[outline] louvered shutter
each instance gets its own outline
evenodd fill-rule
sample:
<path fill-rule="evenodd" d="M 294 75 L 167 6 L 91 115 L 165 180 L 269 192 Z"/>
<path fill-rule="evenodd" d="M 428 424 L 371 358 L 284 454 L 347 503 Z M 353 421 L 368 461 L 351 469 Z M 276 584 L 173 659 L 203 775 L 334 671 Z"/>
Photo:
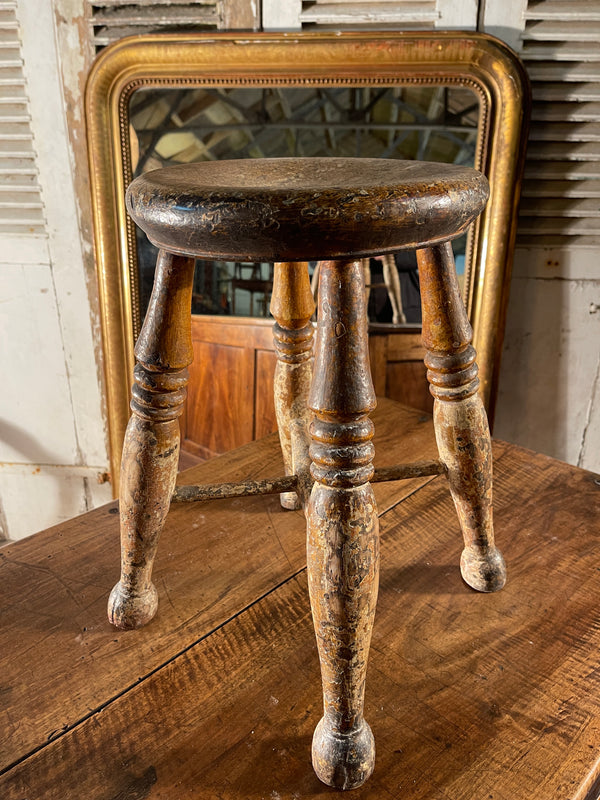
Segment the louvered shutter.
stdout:
<path fill-rule="evenodd" d="M 531 77 L 533 98 L 532 121 L 521 207 L 519 238 L 521 244 L 552 246 L 579 244 L 600 246 L 600 3 L 595 0 L 529 0 L 526 6 L 521 55 Z"/>
<path fill-rule="evenodd" d="M 35 158 L 35 154 L 21 51 L 19 28 L 14 0 L 0 0 L 0 234 L 16 234 L 22 236 L 32 234 L 43 234 L 45 230 L 44 211 Z"/>
<path fill-rule="evenodd" d="M 90 3 L 90 12 L 91 40 L 97 50 L 125 36 L 154 32 L 161 32 L 215 30 L 221 27 L 220 3 L 216 0 L 189 0 L 185 3 L 178 0 L 98 0 Z"/>
<path fill-rule="evenodd" d="M 340 28 L 359 27 L 366 30 L 371 26 L 381 29 L 388 27 L 406 29 L 421 29 L 433 28 L 440 15 L 436 6 L 436 0 L 373 0 L 366 2 L 359 0 L 303 0 L 300 15 L 301 27 L 322 28 Z"/>
<path fill-rule="evenodd" d="M 476 30 L 479 0 L 284 0 L 262 0 L 262 26 L 264 30 L 315 29 L 351 30 L 356 29 L 424 30 L 434 28 Z"/>

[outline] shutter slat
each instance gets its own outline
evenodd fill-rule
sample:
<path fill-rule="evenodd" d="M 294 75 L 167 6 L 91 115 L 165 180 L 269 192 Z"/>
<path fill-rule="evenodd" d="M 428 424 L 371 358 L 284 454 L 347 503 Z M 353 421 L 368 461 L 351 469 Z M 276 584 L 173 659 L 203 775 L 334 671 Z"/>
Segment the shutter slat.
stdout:
<path fill-rule="evenodd" d="M 594 198 L 546 198 L 543 204 L 535 199 L 529 198 L 522 198 L 520 211 L 523 216 L 534 217 L 562 217 L 576 218 L 587 217 L 600 218 L 600 204 L 598 200 Z"/>
<path fill-rule="evenodd" d="M 349 4 L 333 3 L 325 3 L 305 4 L 300 16 L 301 22 L 311 22 L 319 24 L 406 23 L 434 22 L 440 17 L 435 7 L 435 3 L 407 2 L 391 4 L 386 2 L 362 3 Z"/>
<path fill-rule="evenodd" d="M 531 125 L 530 132 L 530 142 L 537 142 L 541 141 L 550 142 L 600 142 L 600 122 L 570 122 L 553 122 L 535 123 Z"/>
<path fill-rule="evenodd" d="M 524 42 L 535 41 L 545 41 L 562 42 L 566 41 L 583 42 L 600 42 L 600 20 L 596 21 L 572 22 L 566 27 L 563 21 L 553 21 L 537 20 L 527 24 L 522 36 Z"/>
<path fill-rule="evenodd" d="M 600 101 L 600 84 L 590 83 L 538 83 L 534 82 L 532 85 L 532 92 L 534 99 L 534 106 L 540 102 L 593 102 Z"/>
<path fill-rule="evenodd" d="M 213 3 L 205 5 L 188 5 L 163 7 L 159 6 L 142 6 L 136 5 L 115 7 L 100 10 L 93 15 L 92 24 L 113 27 L 121 27 L 129 25 L 143 25 L 148 27 L 186 25 L 203 24 L 206 20 L 216 24 L 216 9 Z"/>
<path fill-rule="evenodd" d="M 600 236 L 600 219 L 594 218 L 584 218 L 574 219 L 559 217 L 544 217 L 536 218 L 525 216 L 519 216 L 519 232 L 526 234 L 532 234 L 539 235 L 544 237 L 544 245 L 547 245 L 545 237 L 560 234 L 569 236 L 574 235 L 586 236 L 589 235 Z"/>
<path fill-rule="evenodd" d="M 552 60 L 561 61 L 600 61 L 600 42 L 598 38 L 594 41 L 566 41 L 558 43 L 554 42 L 526 42 L 520 56 L 527 61 L 548 61 Z"/>
<path fill-rule="evenodd" d="M 584 102 L 580 103 L 572 102 L 563 102 L 551 103 L 537 102 L 532 110 L 532 122 L 592 122 L 600 119 L 600 101 L 596 102 Z"/>
<path fill-rule="evenodd" d="M 593 82 L 597 83 L 600 79 L 600 63 L 592 62 L 593 63 L 553 62 L 535 62 L 527 63 L 529 75 L 532 81 L 555 82 L 567 81 L 580 82 Z"/>
<path fill-rule="evenodd" d="M 522 187 L 522 198 L 544 197 L 553 198 L 559 197 L 572 198 L 600 198 L 600 179 L 555 181 L 553 180 L 525 180 Z"/>
<path fill-rule="evenodd" d="M 112 8 L 118 7 L 148 5 L 149 6 L 169 6 L 174 7 L 182 5 L 187 6 L 191 5 L 190 0 L 144 0 L 118 0 L 94 0 L 91 4 L 93 9 Z M 210 4 L 210 0 L 207 0 L 206 4 Z M 200 1 L 198 4 L 201 5 Z"/>
<path fill-rule="evenodd" d="M 98 50 L 124 37 L 153 32 L 173 32 L 217 30 L 221 23 L 221 2 L 215 0 L 136 0 L 99 0 L 88 3 L 91 10 L 90 21 L 90 37 L 94 46 Z"/>
<path fill-rule="evenodd" d="M 572 160 L 583 160 L 600 161 L 600 143 L 594 142 L 578 143 L 554 142 L 550 145 L 542 142 L 531 142 L 527 151 L 527 158 L 531 160 L 555 160 L 559 161 Z"/>
<path fill-rule="evenodd" d="M 566 22 L 578 22 L 582 20 L 594 21 L 595 20 L 600 21 L 600 7 L 591 0 L 543 0 L 536 2 L 530 1 L 524 13 L 525 20 L 535 19 L 550 20 L 556 20 L 564 24 Z"/>
<path fill-rule="evenodd" d="M 364 5 L 366 0 L 306 0 L 305 6 L 310 4 L 314 6 L 345 4 L 345 5 L 360 4 Z M 398 0 L 374 0 L 373 5 L 382 6 L 388 4 L 393 4 L 397 6 L 399 5 Z M 426 0 L 420 4 L 422 6 L 427 4 Z M 428 3 L 435 8 L 435 2 Z M 414 3 L 414 5 L 419 5 L 419 3 Z"/>
<path fill-rule="evenodd" d="M 543 247 L 560 249 L 571 247 L 583 246 L 587 247 L 600 248 L 600 237 L 591 234 L 587 235 L 580 235 L 564 236 L 546 233 L 543 237 Z M 540 247 L 540 238 L 534 234 L 522 233 L 520 227 L 519 232 L 519 244 L 524 247 Z"/>
<path fill-rule="evenodd" d="M 586 162 L 577 162 L 553 161 L 530 161 L 526 163 L 525 172 L 525 178 L 538 181 L 553 181 L 551 180 L 586 182 L 591 180 L 600 179 L 600 163 L 592 161 Z"/>

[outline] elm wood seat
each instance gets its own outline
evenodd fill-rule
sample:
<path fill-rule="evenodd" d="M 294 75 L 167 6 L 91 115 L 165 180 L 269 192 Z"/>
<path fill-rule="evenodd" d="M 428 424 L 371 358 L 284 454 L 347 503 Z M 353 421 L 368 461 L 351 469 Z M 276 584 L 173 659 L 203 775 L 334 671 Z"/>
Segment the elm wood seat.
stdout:
<path fill-rule="evenodd" d="M 217 260 L 250 260 L 273 262 L 353 258 L 427 246 L 458 237 L 483 209 L 489 191 L 483 174 L 451 165 L 378 159 L 320 158 L 284 158 L 207 162 L 163 168 L 138 177 L 127 194 L 128 212 L 156 246 L 171 253 Z"/>
<path fill-rule="evenodd" d="M 446 472 L 463 533 L 462 578 L 479 591 L 495 591 L 505 584 L 505 564 L 493 541 L 491 447 L 486 415 L 480 398 L 471 330 L 457 284 L 451 244 L 483 210 L 487 197 L 487 179 L 473 169 L 441 164 L 337 158 L 209 162 L 165 168 L 137 178 L 128 189 L 127 204 L 131 216 L 159 248 L 154 290 L 135 352 L 137 357 L 130 418 L 124 444 L 120 491 L 122 574 L 109 599 L 109 619 L 120 628 L 140 627 L 157 612 L 157 592 L 150 578 L 154 556 L 170 502 L 280 491 L 284 507 L 304 507 L 307 520 L 307 565 L 311 604 L 321 664 L 325 713 L 315 731 L 312 752 L 315 772 L 327 784 L 341 788 L 357 787 L 370 776 L 374 763 L 373 735 L 363 716 L 365 674 L 378 588 L 378 521 L 371 481 Z M 179 443 L 178 418 L 183 409 L 188 366 L 192 359 L 190 311 L 194 258 L 275 261 L 272 303 L 276 351 L 275 402 L 286 477 L 268 481 L 175 489 Z M 376 403 L 369 368 L 364 281 L 360 257 L 416 247 L 420 275 L 426 362 L 434 403 L 434 422 L 440 459 L 374 472 L 371 412 Z M 318 323 L 313 371 L 313 303 L 306 262 L 320 259 Z"/>

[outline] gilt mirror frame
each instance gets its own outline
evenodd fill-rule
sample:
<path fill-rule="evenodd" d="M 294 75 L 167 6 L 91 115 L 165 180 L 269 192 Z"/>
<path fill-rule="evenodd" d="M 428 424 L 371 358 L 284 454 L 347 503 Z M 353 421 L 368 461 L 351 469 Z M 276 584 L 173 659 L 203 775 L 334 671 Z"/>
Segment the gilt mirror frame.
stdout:
<path fill-rule="evenodd" d="M 465 287 L 465 298 L 478 354 L 482 396 L 489 413 L 493 413 L 513 254 L 529 105 L 528 83 L 522 64 L 504 43 L 485 34 L 429 31 L 425 32 L 263 33 L 159 34 L 125 38 L 102 51 L 92 67 L 86 89 L 87 134 L 106 389 L 111 469 L 116 483 L 124 434 L 129 416 L 129 396 L 134 363 L 134 336 L 140 325 L 139 310 L 135 306 L 137 271 L 135 230 L 125 211 L 124 192 L 132 177 L 129 126 L 129 101 L 134 91 L 144 88 L 170 87 L 419 86 L 456 86 L 471 89 L 480 101 L 475 167 L 485 173 L 490 183 L 490 198 L 487 208 L 472 229 L 468 244 L 469 270 Z"/>

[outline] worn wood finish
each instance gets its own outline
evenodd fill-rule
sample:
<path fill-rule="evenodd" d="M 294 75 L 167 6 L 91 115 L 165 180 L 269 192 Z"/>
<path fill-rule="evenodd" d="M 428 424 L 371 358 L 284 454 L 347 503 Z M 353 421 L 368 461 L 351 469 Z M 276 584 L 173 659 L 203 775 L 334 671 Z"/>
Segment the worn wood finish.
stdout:
<path fill-rule="evenodd" d="M 307 565 L 311 605 L 321 666 L 325 713 L 315 729 L 312 747 L 312 759 L 315 772 L 323 782 L 336 788 L 349 789 L 361 785 L 372 773 L 375 758 L 373 734 L 363 715 L 364 695 L 367 661 L 377 597 L 379 566 L 378 522 L 374 494 L 369 482 L 373 472 L 373 425 L 368 415 L 376 405 L 368 358 L 367 323 L 361 261 L 328 261 L 320 264 L 318 320 L 314 379 L 308 403 L 316 416 L 311 425 L 312 444 L 310 450 L 314 483 L 307 510 Z"/>
<path fill-rule="evenodd" d="M 131 405 L 132 415 L 127 428 L 122 458 L 120 492 L 121 540 L 121 576 L 110 595 L 108 603 L 109 620 L 118 628 L 137 628 L 147 623 L 156 613 L 158 602 L 157 591 L 151 579 L 152 568 L 160 534 L 168 511 L 177 473 L 180 435 L 178 417 L 182 414 L 188 376 L 186 368 L 193 358 L 190 325 L 190 314 L 194 259 L 161 252 L 158 257 L 155 281 L 147 315 L 135 351 L 137 360 Z"/>
<path fill-rule="evenodd" d="M 464 580 L 475 589 L 488 592 L 502 589 L 506 579 L 506 570 L 503 558 L 494 542 L 492 511 L 492 456 L 490 435 L 486 414 L 478 390 L 476 354 L 471 344 L 472 332 L 457 283 L 451 244 L 417 251 L 420 279 L 423 316 L 423 343 L 427 351 L 425 361 L 434 402 L 434 424 L 440 457 L 446 467 L 449 484 L 460 522 L 465 545 L 461 558 L 461 570 Z"/>
<path fill-rule="evenodd" d="M 266 435 L 277 428 L 272 387 L 276 362 L 272 332 L 272 320 L 247 320 L 228 317 L 203 317 L 192 315 L 192 334 L 195 356 L 189 370 L 188 396 L 185 415 L 180 421 L 182 436 L 181 449 L 206 459 Z M 431 413 L 434 399 L 429 392 L 423 360 L 424 354 L 420 334 L 397 329 L 370 326 L 369 343 L 371 370 L 376 393 L 380 397 L 387 397 Z"/>
<path fill-rule="evenodd" d="M 172 502 L 177 503 L 197 502 L 206 500 L 272 494 L 278 492 L 296 492 L 303 479 L 301 475 L 293 474 L 259 481 L 253 480 L 246 480 L 242 482 L 228 482 L 216 484 L 188 485 L 176 487 L 172 497 Z M 443 463 L 439 460 L 430 460 L 373 469 L 370 483 L 405 480 L 413 478 L 437 475 L 445 473 L 446 469 Z"/>
<path fill-rule="evenodd" d="M 484 208 L 488 195 L 488 183 L 484 175 L 470 168 L 447 164 L 381 159 L 321 158 L 263 158 L 184 164 L 142 174 L 129 185 L 126 202 L 129 213 L 154 244 L 172 252 L 219 260 L 294 261 L 374 255 L 441 242 L 461 235 Z"/>
<path fill-rule="evenodd" d="M 313 326 L 311 321 L 315 308 L 306 262 L 275 263 L 273 287 L 270 311 L 276 321 L 273 330 L 274 343 L 277 354 L 277 361 L 274 379 L 274 401 L 286 475 L 301 475 L 297 492 L 285 492 L 280 495 L 283 508 L 296 509 L 306 505 L 312 484 L 309 472 L 309 437 L 308 428 L 311 417 L 308 405 L 308 398 L 312 377 Z"/>
<path fill-rule="evenodd" d="M 290 559 L 302 559 L 300 515 L 280 511 L 277 498 L 262 498 L 242 519 L 231 502 L 210 505 L 211 530 L 204 559 L 188 559 L 198 518 L 189 507 L 176 514 L 172 542 L 157 563 L 178 611 L 164 602 L 152 627 L 115 634 L 104 618 L 102 595 L 110 580 L 109 536 L 117 536 L 117 518 L 105 507 L 0 550 L 0 661 L 3 693 L 0 708 L 0 795 L 3 800 L 85 798 L 89 800 L 212 798 L 332 798 L 309 767 L 310 736 L 319 716 L 319 670 L 304 573 L 281 580 L 280 567 L 291 568 L 273 535 L 253 541 L 257 566 L 266 559 L 274 569 L 262 592 L 248 583 L 251 575 L 234 575 L 225 594 L 216 579 L 239 567 L 233 553 L 249 535 L 248 524 L 267 531 L 273 520 L 296 520 L 295 537 L 281 540 Z M 495 514 L 504 531 L 512 579 L 501 593 L 476 596 L 464 586 L 455 567 L 459 526 L 442 476 L 385 511 L 380 523 L 383 555 L 379 600 L 370 658 L 366 708 L 378 742 L 377 765 L 370 780 L 351 794 L 360 800 L 396 798 L 471 800 L 493 796 L 494 800 L 592 800 L 597 796 L 600 701 L 597 664 L 600 641 L 597 601 L 600 590 L 598 565 L 600 494 L 596 476 L 510 445 L 495 444 Z M 278 456 L 273 438 L 212 462 L 211 471 L 249 470 L 250 462 Z M 408 417 L 385 400 L 375 414 L 379 432 L 404 425 Z M 227 603 L 228 616 L 202 633 L 204 623 Z M 185 580 L 189 590 L 184 603 L 176 600 Z M 222 525 L 228 533 L 217 537 L 211 532 Z M 384 439 L 381 447 L 397 448 L 391 440 Z M 36 744 L 24 751 L 24 736 Z"/>

